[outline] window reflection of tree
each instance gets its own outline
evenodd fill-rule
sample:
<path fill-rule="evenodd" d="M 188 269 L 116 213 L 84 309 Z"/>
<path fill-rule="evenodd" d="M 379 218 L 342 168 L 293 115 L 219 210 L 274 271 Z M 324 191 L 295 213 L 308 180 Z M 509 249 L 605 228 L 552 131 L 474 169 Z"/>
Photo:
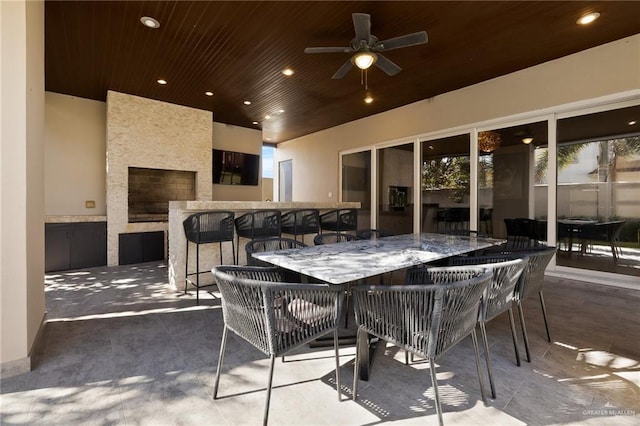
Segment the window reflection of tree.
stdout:
<path fill-rule="evenodd" d="M 455 156 L 453 157 L 444 157 L 427 159 L 423 161 L 422 172 L 422 190 L 450 190 L 449 200 L 456 202 L 462 202 L 464 198 L 469 192 L 470 166 L 470 160 L 468 156 Z"/>

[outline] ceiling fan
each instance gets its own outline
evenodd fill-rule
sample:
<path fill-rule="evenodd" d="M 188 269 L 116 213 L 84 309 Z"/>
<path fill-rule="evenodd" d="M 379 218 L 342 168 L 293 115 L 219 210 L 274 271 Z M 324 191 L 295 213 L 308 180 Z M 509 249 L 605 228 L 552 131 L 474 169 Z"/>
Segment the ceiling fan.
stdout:
<path fill-rule="evenodd" d="M 374 64 L 391 77 L 402 71 L 400 67 L 380 53 L 400 48 L 413 46 L 427 43 L 428 39 L 426 31 L 422 31 L 380 41 L 375 36 L 371 35 L 371 20 L 369 14 L 361 13 L 352 13 L 355 32 L 355 38 L 352 39 L 349 47 L 309 47 L 305 49 L 304 53 L 351 53 L 355 54 L 331 77 L 334 79 L 341 79 L 351 70 L 354 64 L 362 70 L 366 70 Z"/>

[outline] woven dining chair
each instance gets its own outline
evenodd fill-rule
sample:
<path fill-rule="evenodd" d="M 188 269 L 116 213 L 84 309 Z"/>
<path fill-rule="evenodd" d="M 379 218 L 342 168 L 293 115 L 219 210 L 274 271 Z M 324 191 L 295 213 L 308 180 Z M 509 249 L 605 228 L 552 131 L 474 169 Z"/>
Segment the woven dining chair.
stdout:
<path fill-rule="evenodd" d="M 275 358 L 333 331 L 336 374 L 336 386 L 340 400 L 339 352 L 337 329 L 343 303 L 344 288 L 327 284 L 303 284 L 282 282 L 282 275 L 278 269 L 244 266 L 219 266 L 213 268 L 212 272 L 222 296 L 222 306 L 224 326 L 212 398 L 217 399 L 220 375 L 222 369 L 228 332 L 230 330 L 262 352 L 270 358 L 270 364 L 263 423 L 267 425 L 275 360 Z"/>
<path fill-rule="evenodd" d="M 268 267 L 272 265 L 254 258 L 251 254 L 255 253 L 300 248 L 306 247 L 306 244 L 289 238 L 279 237 L 273 237 L 271 238 L 267 238 L 255 239 L 248 242 L 245 247 L 247 262 L 248 266 L 261 266 Z"/>
<path fill-rule="evenodd" d="M 527 265 L 521 275 L 515 290 L 515 298 L 518 309 L 525 347 L 527 362 L 531 361 L 529 342 L 526 328 L 522 303 L 532 294 L 538 293 L 541 305 L 546 332 L 548 341 L 551 342 L 551 338 L 549 328 L 546 307 L 543 294 L 544 276 L 546 268 L 553 257 L 556 253 L 556 247 L 545 247 L 543 248 L 533 249 L 511 252 L 521 257 L 528 257 Z"/>
<path fill-rule="evenodd" d="M 266 238 L 251 240 L 245 246 L 247 265 L 254 266 L 269 267 L 273 267 L 272 264 L 254 258 L 252 254 L 256 253 L 289 249 L 297 249 L 307 247 L 304 243 L 289 238 L 277 237 L 270 238 Z M 299 273 L 282 268 L 283 280 L 287 282 L 308 282 L 308 278 Z"/>
<path fill-rule="evenodd" d="M 515 288 L 522 273 L 527 264 L 528 258 L 515 258 L 511 256 L 486 256 L 470 257 L 461 256 L 452 258 L 448 261 L 450 266 L 457 266 L 472 265 L 481 266 L 492 272 L 492 281 L 483 295 L 478 320 L 484 347 L 484 351 L 492 398 L 496 399 L 496 394 L 491 365 L 486 328 L 486 323 L 504 312 L 508 312 L 510 326 L 516 361 L 517 366 L 521 365 L 512 306 L 515 301 Z"/>
<path fill-rule="evenodd" d="M 360 229 L 356 231 L 356 235 L 357 239 L 366 240 L 377 239 L 387 237 L 392 235 L 390 232 L 382 230 L 376 229 Z"/>
<path fill-rule="evenodd" d="M 355 235 L 342 233 L 337 233 L 331 232 L 333 233 L 327 233 L 319 234 L 314 237 L 314 245 L 321 245 L 337 243 L 351 241 L 358 239 Z"/>
<path fill-rule="evenodd" d="M 472 335 L 476 366 L 482 399 L 485 399 L 481 373 L 475 327 L 478 317 L 478 311 L 482 294 L 491 282 L 492 274 L 484 269 L 476 267 L 442 267 L 428 269 L 429 284 L 384 286 L 376 285 L 366 285 L 356 286 L 353 290 L 356 319 L 358 326 L 357 340 L 366 339 L 369 334 L 396 345 L 400 348 L 429 359 L 431 378 L 433 384 L 439 423 L 443 424 L 442 414 L 435 368 L 435 361 L 468 335 Z M 361 352 L 359 341 L 356 345 L 356 360 L 354 370 L 353 399 L 357 400 L 357 390 Z"/>

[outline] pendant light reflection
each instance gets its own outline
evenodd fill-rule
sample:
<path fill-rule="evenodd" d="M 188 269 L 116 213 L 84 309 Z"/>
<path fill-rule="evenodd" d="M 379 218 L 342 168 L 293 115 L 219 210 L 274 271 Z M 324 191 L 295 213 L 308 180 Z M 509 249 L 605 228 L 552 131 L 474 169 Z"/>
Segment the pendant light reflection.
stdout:
<path fill-rule="evenodd" d="M 500 134 L 494 131 L 483 131 L 478 134 L 478 146 L 479 150 L 489 153 L 494 151 L 500 146 L 501 142 L 501 138 Z"/>

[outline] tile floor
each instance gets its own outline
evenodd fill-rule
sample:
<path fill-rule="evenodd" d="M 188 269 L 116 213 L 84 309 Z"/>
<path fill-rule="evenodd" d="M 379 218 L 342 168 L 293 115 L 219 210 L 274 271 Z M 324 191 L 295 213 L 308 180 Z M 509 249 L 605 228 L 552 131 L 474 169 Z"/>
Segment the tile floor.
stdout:
<path fill-rule="evenodd" d="M 218 401 L 210 398 L 223 325 L 219 298 L 207 294 L 197 308 L 193 296 L 167 292 L 167 268 L 163 262 L 120 267 L 105 267 L 46 275 L 48 322 L 33 372 L 2 380 L 0 402 L 2 425 L 254 425 L 261 424 L 268 365 L 264 356 L 236 337 L 229 339 Z M 438 362 L 438 377 L 446 425 L 469 425 L 551 424 L 640 425 L 640 291 L 618 289 L 547 277 L 545 292 L 554 343 L 546 342 L 538 299 L 527 300 L 525 311 L 533 355 L 532 362 L 516 367 L 506 316 L 494 319 L 488 327 L 498 398 L 481 402 L 470 339 L 465 340 Z M 302 349 L 276 364 L 269 424 L 326 425 L 437 424 L 427 362 L 404 365 L 404 354 L 389 344 L 384 355 L 376 359 L 370 382 L 361 382 L 357 402 L 350 400 L 354 347 L 341 348 L 342 399 L 338 401 L 334 385 L 332 349 Z"/>

